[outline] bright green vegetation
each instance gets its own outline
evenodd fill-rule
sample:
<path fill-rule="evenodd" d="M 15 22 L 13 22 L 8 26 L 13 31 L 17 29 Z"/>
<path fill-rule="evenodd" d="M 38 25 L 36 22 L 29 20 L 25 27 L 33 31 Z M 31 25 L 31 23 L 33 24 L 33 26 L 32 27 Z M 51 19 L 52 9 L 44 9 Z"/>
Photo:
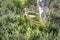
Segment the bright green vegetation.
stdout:
<path fill-rule="evenodd" d="M 3 0 L 1 4 L 2 7 L 0 7 L 1 8 L 3 9 L 3 11 L 5 11 L 5 14 L 2 15 L 0 14 L 0 40 L 60 40 L 60 16 L 59 16 L 60 12 L 59 12 L 60 10 L 59 10 L 59 7 L 60 7 L 59 3 L 60 3 L 60 1 L 58 0 L 59 2 L 56 1 L 56 0 L 54 1 L 53 0 L 49 1 L 50 2 L 53 1 L 53 5 L 51 6 L 51 3 L 49 7 L 52 9 L 47 12 L 47 16 L 49 16 L 49 20 L 46 21 L 45 23 L 44 21 L 41 20 L 40 22 L 38 18 L 32 18 L 38 22 L 42 23 L 40 25 L 36 25 L 29 21 L 25 16 L 23 16 L 23 14 L 24 12 L 19 12 L 20 10 L 23 10 L 27 3 L 29 3 L 27 6 L 29 6 L 30 7 L 30 5 L 34 2 L 35 3 L 34 1 L 31 0 L 22 0 L 22 1 L 21 0 L 8 0 L 8 1 L 7 0 Z M 9 14 L 8 10 L 12 12 L 10 15 Z M 14 11 L 14 7 L 16 7 L 16 12 Z M 58 10 L 55 9 L 55 7 L 57 7 Z M 55 9 L 52 13 L 52 10 Z M 55 5 L 53 6 L 53 5 Z M 30 2 L 30 3 L 29 2 Z M 55 6 L 56 5 L 56 6 Z M 3 12 L 2 13 L 3 13 Z M 38 20 L 37 19 L 38 19 Z"/>

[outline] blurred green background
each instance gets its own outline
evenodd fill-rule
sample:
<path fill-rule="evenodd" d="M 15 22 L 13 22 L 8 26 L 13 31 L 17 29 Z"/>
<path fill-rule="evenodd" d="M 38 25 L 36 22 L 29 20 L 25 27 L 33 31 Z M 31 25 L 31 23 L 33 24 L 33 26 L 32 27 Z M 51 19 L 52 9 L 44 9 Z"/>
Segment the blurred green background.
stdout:
<path fill-rule="evenodd" d="M 50 10 L 49 10 L 46 12 L 47 18 L 48 19 L 45 23 L 42 19 L 41 22 L 39 21 L 39 20 L 40 19 L 38 18 L 32 18 L 35 20 L 38 22 L 39 22 L 40 22 L 40 24 L 41 25 L 37 25 L 36 23 L 36 25 L 31 22 L 23 15 L 24 13 L 24 8 L 27 7 L 31 8 L 31 4 L 32 5 L 36 3 L 36 0 L 1 0 L 0 3 L 0 40 L 60 40 L 60 0 L 48 0 L 48 2 L 47 6 L 48 6 Z M 38 19 L 38 20 L 36 20 L 37 19 Z"/>

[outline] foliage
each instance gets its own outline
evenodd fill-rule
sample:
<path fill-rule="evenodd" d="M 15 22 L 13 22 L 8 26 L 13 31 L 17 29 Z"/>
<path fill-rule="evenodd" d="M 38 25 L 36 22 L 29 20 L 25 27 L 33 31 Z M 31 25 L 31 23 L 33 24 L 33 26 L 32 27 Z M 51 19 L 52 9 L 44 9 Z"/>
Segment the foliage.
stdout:
<path fill-rule="evenodd" d="M 46 22 L 44 22 L 45 20 L 40 20 L 38 18 L 32 18 L 38 22 L 42 23 L 40 25 L 36 25 L 31 22 L 26 17 L 20 14 L 19 15 L 17 14 L 19 10 L 19 11 L 24 9 L 24 7 L 29 6 L 29 7 L 32 7 L 30 5 L 35 4 L 36 1 L 33 0 L 3 0 L 1 4 L 1 8 L 5 11 L 5 15 L 0 15 L 0 40 L 60 40 L 60 10 L 59 10 L 59 7 L 60 7 L 60 1 L 59 0 L 58 1 L 56 0 L 54 1 L 54 0 L 49 0 L 48 6 L 49 6 L 50 10 L 49 9 L 47 13 L 48 20 Z M 6 10 L 8 12 L 8 10 L 12 11 L 12 15 L 11 14 L 10 15 L 8 15 L 10 13 L 6 14 Z M 14 13 L 14 9 L 16 10 L 16 13 Z M 58 9 L 57 11 L 56 9 Z M 16 7 L 16 9 L 15 8 Z M 53 9 L 55 9 L 53 10 Z M 11 16 L 10 15 L 11 15 Z"/>
<path fill-rule="evenodd" d="M 59 37 L 59 36 L 57 35 L 59 32 L 58 32 L 58 29 L 60 25 L 59 25 L 59 23 L 57 23 L 57 21 L 56 21 L 57 24 L 56 25 L 54 25 L 55 23 L 51 21 L 52 23 L 54 23 L 54 24 L 48 24 L 49 22 L 46 22 L 45 25 L 38 26 L 33 24 L 33 23 L 29 22 L 29 20 L 26 19 L 24 16 L 21 15 L 8 16 L 8 15 L 0 16 L 0 38 L 1 40 L 54 40 L 56 36 L 57 37 L 58 36 Z M 58 28 L 57 27 L 58 26 Z M 57 25 L 58 24 L 58 25 Z M 56 26 L 56 27 L 55 26 Z M 56 35 L 57 35 L 57 36 Z"/>
<path fill-rule="evenodd" d="M 25 6 L 25 4 L 27 0 L 3 0 L 1 3 L 1 8 L 6 11 L 11 10 L 12 12 L 16 11 L 16 13 L 19 13 Z"/>

